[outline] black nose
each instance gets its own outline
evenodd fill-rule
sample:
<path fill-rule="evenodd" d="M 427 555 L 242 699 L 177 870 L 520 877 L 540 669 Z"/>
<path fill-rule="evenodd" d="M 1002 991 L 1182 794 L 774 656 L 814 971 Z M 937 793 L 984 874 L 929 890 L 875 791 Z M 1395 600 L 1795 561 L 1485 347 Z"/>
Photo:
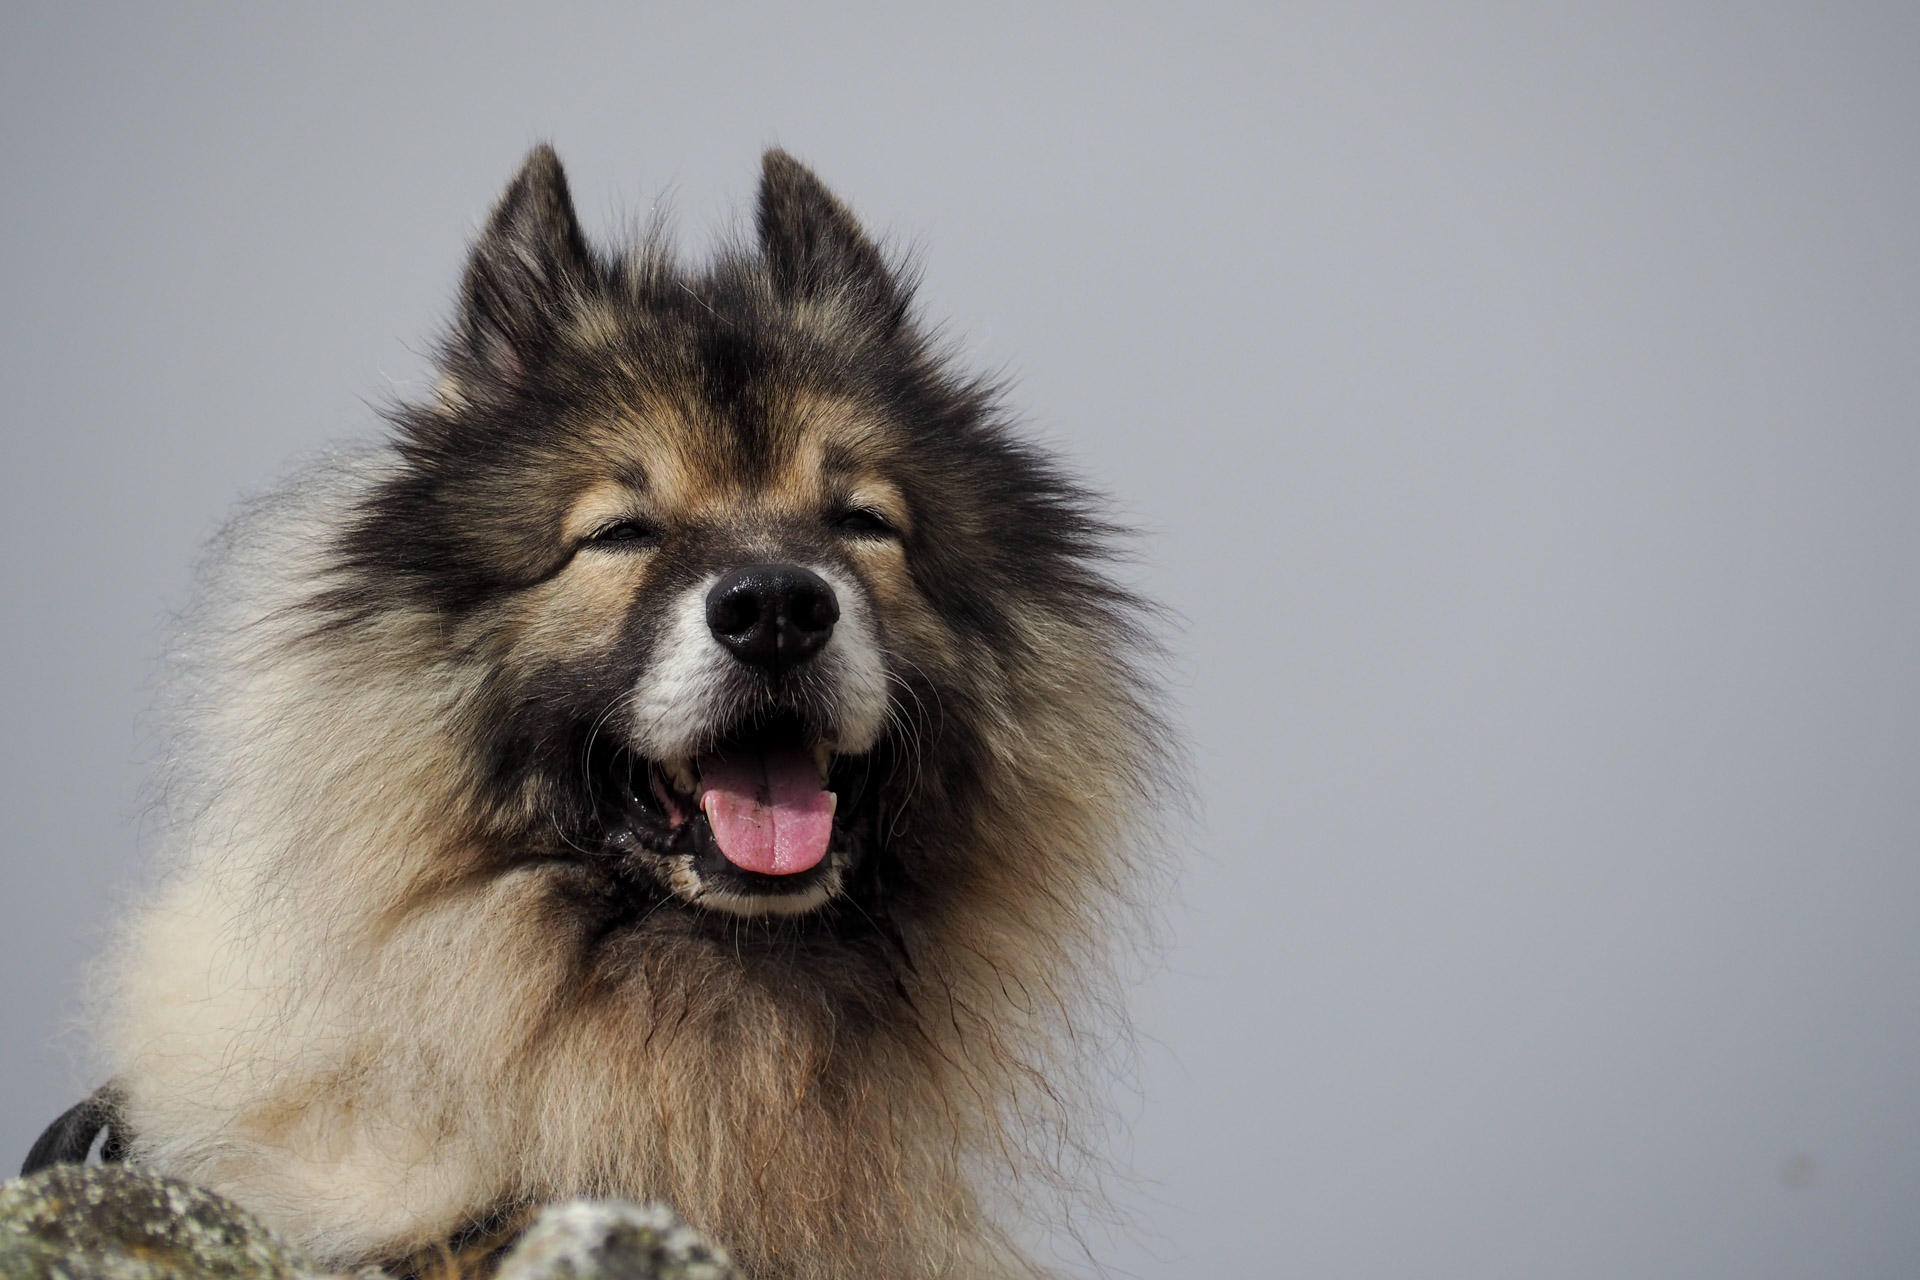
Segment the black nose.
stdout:
<path fill-rule="evenodd" d="M 793 564 L 768 564 L 745 567 L 722 577 L 709 592 L 706 602 L 706 621 L 716 640 L 743 662 L 777 673 L 811 659 L 827 642 L 840 612 L 831 586 L 817 574 Z"/>

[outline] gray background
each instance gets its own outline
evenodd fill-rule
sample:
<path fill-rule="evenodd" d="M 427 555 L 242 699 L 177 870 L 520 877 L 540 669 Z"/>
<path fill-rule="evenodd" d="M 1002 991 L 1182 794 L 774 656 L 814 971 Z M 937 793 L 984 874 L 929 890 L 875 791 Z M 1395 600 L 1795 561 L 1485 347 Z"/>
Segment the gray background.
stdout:
<path fill-rule="evenodd" d="M 555 8 L 21 6 L 0 17 L 0 523 L 0 751 L 0 1150 L 9 1162 L 88 1083 L 62 1036 L 101 918 L 134 875 L 153 665 L 198 548 L 233 501 L 321 442 L 370 430 L 373 404 L 416 385 L 471 233 L 529 142 L 558 143 L 589 225 L 603 235 L 666 197 L 693 249 L 750 197 L 759 147 L 777 141 L 809 160 L 877 226 L 924 249 L 927 301 L 981 366 L 1015 372 L 1019 409 L 1151 534 L 1136 577 L 1183 616 L 1176 681 L 1200 786 L 1167 963 L 1140 986 L 1141 1081 L 1126 1095 L 1129 1228 L 1094 1245 L 1113 1271 L 1149 1277 L 1883 1277 L 1920 1275 L 1920 251 L 1920 10 L 1911 5 L 1041 6 Z"/>

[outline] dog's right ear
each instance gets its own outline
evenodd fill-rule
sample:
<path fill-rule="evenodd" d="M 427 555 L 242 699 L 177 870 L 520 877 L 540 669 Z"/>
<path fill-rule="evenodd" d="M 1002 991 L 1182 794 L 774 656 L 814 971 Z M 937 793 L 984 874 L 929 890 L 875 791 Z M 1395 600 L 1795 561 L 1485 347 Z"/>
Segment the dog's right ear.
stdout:
<path fill-rule="evenodd" d="M 762 252 L 777 290 L 788 297 L 818 300 L 830 298 L 849 304 L 878 322 L 881 332 L 890 334 L 900 327 L 906 313 L 912 287 L 899 280 L 855 216 L 807 167 L 785 151 L 776 148 L 765 151 L 757 212 L 757 229 Z"/>
<path fill-rule="evenodd" d="M 543 143 L 532 150 L 496 204 L 468 262 L 462 286 L 460 316 L 455 330 L 452 374 L 464 391 L 491 390 L 510 393 L 523 385 L 597 274 L 593 259 L 579 225 L 561 163 L 551 147 Z"/>

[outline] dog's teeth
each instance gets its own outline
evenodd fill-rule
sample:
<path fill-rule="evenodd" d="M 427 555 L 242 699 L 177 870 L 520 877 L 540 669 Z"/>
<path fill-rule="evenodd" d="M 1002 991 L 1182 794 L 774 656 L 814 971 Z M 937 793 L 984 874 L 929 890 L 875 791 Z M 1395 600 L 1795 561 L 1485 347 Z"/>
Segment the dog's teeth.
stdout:
<path fill-rule="evenodd" d="M 829 798 L 829 813 L 830 817 L 837 812 L 837 793 L 830 791 L 826 793 Z"/>
<path fill-rule="evenodd" d="M 697 790 L 697 778 L 688 759 L 682 758 L 663 763 L 663 768 L 667 773 L 676 790 L 682 794 L 689 795 L 695 794 Z"/>
<path fill-rule="evenodd" d="M 832 754 L 830 748 L 824 744 L 817 744 L 812 749 L 813 756 L 823 784 L 827 779 L 829 772 Z"/>

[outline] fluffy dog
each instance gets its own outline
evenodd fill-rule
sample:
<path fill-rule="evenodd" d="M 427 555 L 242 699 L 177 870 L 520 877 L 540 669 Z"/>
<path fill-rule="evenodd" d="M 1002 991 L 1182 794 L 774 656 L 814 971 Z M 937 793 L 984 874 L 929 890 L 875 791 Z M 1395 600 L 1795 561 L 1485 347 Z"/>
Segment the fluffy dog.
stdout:
<path fill-rule="evenodd" d="M 43 1159 L 111 1117 L 116 1152 L 231 1195 L 330 1263 L 391 1263 L 557 1196 L 664 1198 L 724 1243 L 751 1276 L 819 1280 L 1032 1275 L 1006 1227 L 1006 1202 L 1071 1172 L 1083 1021 L 1144 868 L 1139 834 L 1165 746 L 1143 671 L 1139 604 L 1107 575 L 1114 532 L 1089 496 L 1007 428 L 990 384 L 958 371 L 913 314 L 910 284 L 808 169 L 778 150 L 766 154 L 754 239 L 689 270 L 652 239 L 606 255 L 582 237 L 559 161 L 543 146 L 528 156 L 473 248 L 434 399 L 396 409 L 385 443 L 324 459 L 242 513 L 219 539 L 202 604 L 177 648 L 163 874 L 105 967 L 107 1092 L 48 1139 Z"/>

